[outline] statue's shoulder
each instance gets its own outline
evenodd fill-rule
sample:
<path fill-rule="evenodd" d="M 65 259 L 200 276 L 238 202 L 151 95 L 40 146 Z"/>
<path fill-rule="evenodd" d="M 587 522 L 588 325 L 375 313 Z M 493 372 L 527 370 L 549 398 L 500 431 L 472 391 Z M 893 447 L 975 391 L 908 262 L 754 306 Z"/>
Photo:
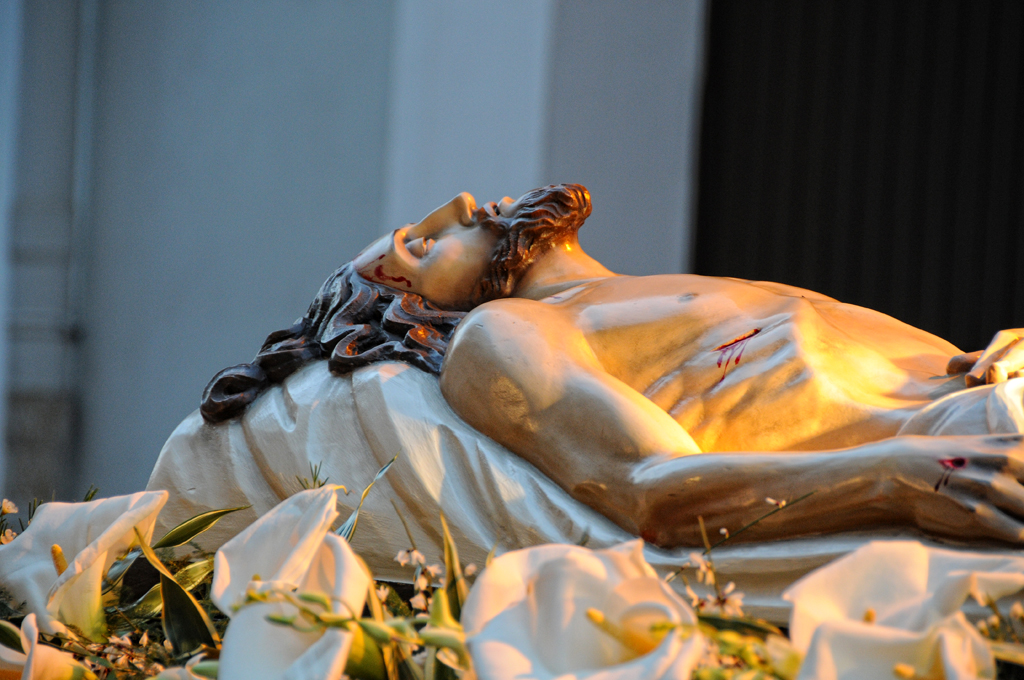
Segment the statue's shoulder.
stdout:
<path fill-rule="evenodd" d="M 543 301 L 521 298 L 503 298 L 487 302 L 474 308 L 459 324 L 459 329 L 483 325 L 504 324 L 517 319 L 529 319 L 550 314 L 554 311 L 553 306 Z"/>

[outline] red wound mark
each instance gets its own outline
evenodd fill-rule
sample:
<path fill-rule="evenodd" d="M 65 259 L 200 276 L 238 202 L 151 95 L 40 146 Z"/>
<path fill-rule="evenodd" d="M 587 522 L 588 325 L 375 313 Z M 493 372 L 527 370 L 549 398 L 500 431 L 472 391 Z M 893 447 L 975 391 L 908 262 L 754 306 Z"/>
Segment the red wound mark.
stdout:
<path fill-rule="evenodd" d="M 939 460 L 939 464 L 943 467 L 943 472 L 934 488 L 937 493 L 942 486 L 948 485 L 952 473 L 956 470 L 963 469 L 967 463 L 966 459 L 962 457 L 956 457 L 952 458 Z"/>
<path fill-rule="evenodd" d="M 734 365 L 738 365 L 745 349 L 747 342 L 753 337 L 759 333 L 761 329 L 754 329 L 743 335 L 717 347 L 714 350 L 722 353 L 717 362 L 717 367 L 725 367 L 719 382 L 722 382 L 726 376 L 730 362 L 732 361 Z"/>
<path fill-rule="evenodd" d="M 400 276 L 398 277 L 392 277 L 383 272 L 383 265 L 378 265 L 375 269 L 373 274 L 379 281 L 391 281 L 397 283 L 404 283 L 409 288 L 411 288 L 411 282 L 405 277 Z"/>

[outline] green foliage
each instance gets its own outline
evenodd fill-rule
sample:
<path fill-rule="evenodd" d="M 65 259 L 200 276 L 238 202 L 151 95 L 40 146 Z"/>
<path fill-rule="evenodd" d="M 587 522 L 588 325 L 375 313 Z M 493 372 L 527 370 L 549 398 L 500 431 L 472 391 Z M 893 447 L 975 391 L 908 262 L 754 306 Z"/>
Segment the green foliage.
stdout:
<path fill-rule="evenodd" d="M 26 653 L 22 644 L 19 629 L 6 621 L 0 621 L 0 644 L 6 647 L 21 653 Z"/>
<path fill-rule="evenodd" d="M 311 478 L 300 478 L 296 475 L 296 479 L 302 488 L 306 490 L 320 488 L 326 485 L 330 477 L 325 477 L 322 479 L 319 477 L 323 462 L 322 461 L 314 467 L 312 463 L 309 463 L 310 467 Z"/>
<path fill-rule="evenodd" d="M 227 515 L 245 509 L 251 506 L 241 506 L 233 508 L 214 510 L 199 514 L 183 522 L 172 529 L 163 537 L 151 546 L 154 549 L 177 547 L 186 543 L 215 525 L 218 520 Z"/>
<path fill-rule="evenodd" d="M 359 514 L 364 501 L 370 490 L 379 479 L 384 476 L 397 459 L 399 455 L 395 455 L 390 461 L 380 468 L 363 492 L 359 503 L 354 512 L 350 515 L 342 526 L 338 529 L 337 534 L 349 541 L 351 541 L 356 529 Z"/>
<path fill-rule="evenodd" d="M 214 648 L 219 647 L 219 637 L 208 615 L 191 594 L 181 586 L 136 529 L 136 534 L 145 557 L 155 569 L 160 572 L 160 590 L 163 603 L 161 615 L 164 633 L 176 653 L 181 654 L 192 652 L 204 646 Z"/>
<path fill-rule="evenodd" d="M 446 520 L 442 512 L 440 518 L 443 534 L 445 569 L 444 589 L 451 612 L 451 616 L 458 621 L 461 617 L 461 609 L 468 595 L 469 588 L 464 577 L 456 546 Z"/>

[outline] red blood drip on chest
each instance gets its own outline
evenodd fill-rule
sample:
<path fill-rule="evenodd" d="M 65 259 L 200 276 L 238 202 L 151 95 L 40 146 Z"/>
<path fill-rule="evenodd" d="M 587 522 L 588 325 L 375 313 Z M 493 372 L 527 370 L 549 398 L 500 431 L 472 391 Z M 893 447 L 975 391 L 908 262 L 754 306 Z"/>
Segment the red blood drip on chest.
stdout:
<path fill-rule="evenodd" d="M 717 367 L 722 367 L 724 362 L 725 368 L 719 382 L 724 381 L 731 360 L 734 365 L 738 365 L 745 349 L 747 342 L 753 337 L 759 333 L 761 329 L 753 329 L 753 330 L 715 348 L 715 351 L 722 352 L 717 362 Z"/>

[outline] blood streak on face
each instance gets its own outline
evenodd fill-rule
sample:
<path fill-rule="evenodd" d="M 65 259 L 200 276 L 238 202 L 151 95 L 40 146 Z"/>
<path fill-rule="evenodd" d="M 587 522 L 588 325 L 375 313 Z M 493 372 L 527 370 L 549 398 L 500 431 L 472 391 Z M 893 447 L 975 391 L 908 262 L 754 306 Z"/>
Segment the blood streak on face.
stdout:
<path fill-rule="evenodd" d="M 413 287 L 411 281 L 407 278 L 403 276 L 394 277 L 390 276 L 384 272 L 383 265 L 377 265 L 373 272 L 373 277 L 382 282 L 387 282 L 404 283 L 409 288 Z"/>
<path fill-rule="evenodd" d="M 967 463 L 966 459 L 962 457 L 956 457 L 952 458 L 938 460 L 943 469 L 943 472 L 934 488 L 937 493 L 942 486 L 948 485 L 952 473 L 956 470 L 963 469 Z"/>

